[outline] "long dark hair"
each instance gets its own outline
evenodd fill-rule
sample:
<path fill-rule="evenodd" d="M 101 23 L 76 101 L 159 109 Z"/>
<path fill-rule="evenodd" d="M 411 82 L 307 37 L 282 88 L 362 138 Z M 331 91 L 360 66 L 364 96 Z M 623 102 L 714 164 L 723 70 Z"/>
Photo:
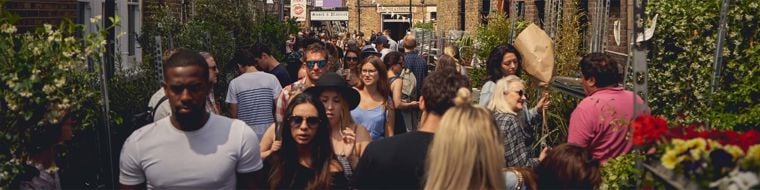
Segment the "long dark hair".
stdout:
<path fill-rule="evenodd" d="M 330 138 L 331 131 L 324 107 L 320 100 L 315 96 L 305 93 L 301 93 L 292 99 L 287 108 L 286 116 L 291 116 L 295 107 L 302 104 L 310 104 L 316 107 L 320 121 L 317 131 L 314 137 L 308 145 L 311 152 L 311 163 L 310 170 L 313 174 L 314 178 L 310 179 L 305 189 L 328 189 L 332 181 L 332 177 L 330 173 L 330 164 L 334 157 L 334 153 Z M 292 129 L 288 121 L 282 128 L 282 148 L 276 154 L 272 155 L 273 163 L 272 171 L 269 180 L 270 189 L 277 189 L 281 187 L 289 188 L 293 184 L 299 162 L 298 152 L 296 143 L 291 134 Z"/>
<path fill-rule="evenodd" d="M 495 82 L 505 76 L 500 67 L 503 60 L 503 58 L 506 53 L 511 53 L 515 54 L 517 61 L 516 75 L 520 76 L 521 70 L 521 66 L 522 62 L 521 60 L 521 56 L 515 47 L 510 44 L 505 45 L 501 45 L 493 49 L 490 54 L 487 61 L 487 76 L 486 81 L 490 81 Z"/>

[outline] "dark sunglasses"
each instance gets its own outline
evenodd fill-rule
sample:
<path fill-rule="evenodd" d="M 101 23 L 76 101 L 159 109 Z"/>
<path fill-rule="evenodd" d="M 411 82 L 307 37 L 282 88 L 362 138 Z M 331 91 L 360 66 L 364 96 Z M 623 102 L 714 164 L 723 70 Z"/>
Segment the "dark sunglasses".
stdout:
<path fill-rule="evenodd" d="M 358 57 L 345 57 L 344 59 L 347 61 L 358 61 Z"/>
<path fill-rule="evenodd" d="M 524 91 L 522 90 L 517 91 L 515 92 L 518 93 L 518 94 L 521 98 L 524 94 Z"/>
<path fill-rule="evenodd" d="M 320 119 L 317 117 L 312 117 L 294 116 L 290 116 L 288 119 L 289 122 L 291 127 L 298 127 L 302 124 L 304 120 L 306 120 L 307 124 L 310 128 L 314 128 L 318 127 L 320 123 Z"/>
<path fill-rule="evenodd" d="M 327 60 L 321 60 L 317 61 L 306 61 L 306 65 L 310 68 L 313 68 L 315 64 L 316 65 L 320 68 L 325 67 L 327 64 Z"/>

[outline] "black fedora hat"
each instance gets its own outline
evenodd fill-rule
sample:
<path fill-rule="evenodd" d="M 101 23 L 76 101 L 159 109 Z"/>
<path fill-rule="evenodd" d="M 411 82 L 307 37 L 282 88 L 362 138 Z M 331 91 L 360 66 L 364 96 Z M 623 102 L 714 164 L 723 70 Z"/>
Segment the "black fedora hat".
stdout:
<path fill-rule="evenodd" d="M 359 93 L 348 84 L 342 77 L 337 74 L 333 72 L 328 72 L 323 75 L 316 81 L 314 86 L 307 89 L 304 92 L 308 93 L 314 96 L 319 96 L 323 91 L 327 89 L 336 90 L 343 98 L 346 102 L 349 107 L 349 111 L 355 109 L 358 105 L 360 101 L 360 97 Z"/>

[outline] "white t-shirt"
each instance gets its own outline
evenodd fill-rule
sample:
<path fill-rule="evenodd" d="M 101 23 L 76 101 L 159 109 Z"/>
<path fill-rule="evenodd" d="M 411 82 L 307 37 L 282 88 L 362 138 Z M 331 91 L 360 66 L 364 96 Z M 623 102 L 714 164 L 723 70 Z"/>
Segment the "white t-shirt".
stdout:
<path fill-rule="evenodd" d="M 172 112 L 171 107 L 168 99 L 163 101 L 158 107 L 158 108 L 155 107 L 158 103 L 162 97 L 165 97 L 165 92 L 163 87 L 162 87 L 152 95 L 149 101 L 148 107 L 153 111 L 152 109 L 156 108 L 155 114 L 154 112 L 153 114 L 154 122 L 169 116 L 173 113 Z"/>
<path fill-rule="evenodd" d="M 259 71 L 259 72 L 244 73 L 231 81 L 228 90 L 226 100 L 227 103 L 237 104 L 237 117 L 253 128 L 260 139 L 267 129 L 274 121 L 274 101 L 278 96 L 282 88 L 279 82 L 275 76 L 271 74 Z"/>
<path fill-rule="evenodd" d="M 259 140 L 251 129 L 244 122 L 217 115 L 211 114 L 209 119 L 203 127 L 195 131 L 182 131 L 175 128 L 168 117 L 134 131 L 125 142 L 120 157 L 120 168 L 119 183 L 126 185 L 135 185 L 147 182 L 148 189 L 236 189 L 236 173 L 250 173 L 261 169 L 263 165 L 260 156 Z"/>

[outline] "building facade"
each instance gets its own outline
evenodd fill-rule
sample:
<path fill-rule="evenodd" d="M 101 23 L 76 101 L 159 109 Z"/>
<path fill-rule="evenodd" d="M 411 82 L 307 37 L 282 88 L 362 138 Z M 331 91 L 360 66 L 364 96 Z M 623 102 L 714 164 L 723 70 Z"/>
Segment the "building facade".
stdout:
<path fill-rule="evenodd" d="M 349 14 L 349 19 L 348 28 L 351 32 L 355 31 L 364 33 L 366 37 L 373 32 L 377 33 L 387 29 L 391 30 L 391 37 L 398 42 L 409 29 L 412 23 L 429 22 L 435 22 L 438 18 L 437 10 L 438 0 L 347 0 L 346 4 Z"/>

